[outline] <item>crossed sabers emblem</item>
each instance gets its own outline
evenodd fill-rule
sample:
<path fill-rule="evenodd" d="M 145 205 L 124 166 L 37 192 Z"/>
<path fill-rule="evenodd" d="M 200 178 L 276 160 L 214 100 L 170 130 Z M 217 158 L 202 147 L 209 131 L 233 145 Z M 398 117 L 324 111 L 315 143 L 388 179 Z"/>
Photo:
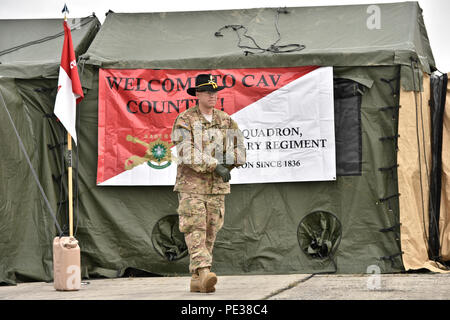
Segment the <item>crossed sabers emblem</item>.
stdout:
<path fill-rule="evenodd" d="M 153 142 L 147 143 L 137 138 L 127 134 L 126 140 L 134 143 L 138 143 L 146 147 L 147 149 L 144 156 L 140 157 L 136 155 L 134 155 L 125 160 L 125 170 L 129 170 L 141 164 L 146 162 L 151 167 L 157 169 L 162 169 L 167 167 L 171 165 L 172 159 L 172 154 L 170 149 L 173 145 L 172 143 L 164 142 L 159 138 Z"/>

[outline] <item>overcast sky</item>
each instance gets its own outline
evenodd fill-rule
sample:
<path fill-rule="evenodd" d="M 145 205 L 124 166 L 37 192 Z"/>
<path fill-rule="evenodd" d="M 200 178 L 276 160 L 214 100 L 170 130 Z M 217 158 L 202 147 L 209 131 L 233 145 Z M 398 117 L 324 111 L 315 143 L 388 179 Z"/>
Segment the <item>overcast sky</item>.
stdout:
<path fill-rule="evenodd" d="M 272 7 L 290 7 L 359 4 L 404 2 L 392 0 L 376 0 L 372 1 L 356 0 L 194 0 L 188 1 L 182 0 L 85 0 L 0 0 L 0 19 L 45 18 L 62 18 L 61 10 L 66 2 L 70 12 L 69 17 L 84 17 L 94 13 L 103 24 L 106 12 L 110 9 L 115 12 L 154 12 L 211 10 Z M 450 0 L 418 0 L 419 4 L 423 11 L 424 19 L 437 67 L 441 72 L 450 72 L 450 34 L 448 24 L 450 13 Z"/>

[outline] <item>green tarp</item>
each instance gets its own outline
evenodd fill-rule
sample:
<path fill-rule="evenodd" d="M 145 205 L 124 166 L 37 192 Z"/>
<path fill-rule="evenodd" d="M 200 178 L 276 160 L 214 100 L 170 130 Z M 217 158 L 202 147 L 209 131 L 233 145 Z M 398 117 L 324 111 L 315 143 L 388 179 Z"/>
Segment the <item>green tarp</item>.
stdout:
<path fill-rule="evenodd" d="M 420 59 L 423 69 L 429 72 L 435 65 L 420 9 L 417 2 L 382 4 L 376 5 L 378 12 L 369 9 L 369 5 L 307 7 L 287 8 L 287 13 L 280 13 L 277 20 L 277 8 L 190 12 L 146 13 L 109 13 L 100 32 L 84 56 L 90 63 L 104 67 L 137 68 L 233 68 L 241 66 L 254 67 L 317 65 L 349 66 L 410 64 L 410 56 Z M 299 44 L 306 46 L 303 50 L 280 54 L 265 53 L 244 55 L 244 51 L 258 52 L 258 50 L 242 49 L 237 46 L 240 37 L 242 46 L 256 47 L 251 39 L 245 37 L 243 28 L 235 32 L 229 28 L 221 31 L 222 36 L 218 37 L 214 34 L 227 25 L 241 25 L 247 29 L 246 35 L 252 37 L 261 48 L 267 48 L 278 40 L 276 23 L 282 38 L 276 45 Z M 379 29 L 371 24 L 374 18 L 379 18 Z"/>
<path fill-rule="evenodd" d="M 398 93 L 400 82 L 407 87 L 409 79 L 401 71 L 410 64 L 410 57 L 419 59 L 423 70 L 429 71 L 435 67 L 419 6 L 414 2 L 392 4 L 379 4 L 382 28 L 374 30 L 367 29 L 368 5 L 325 7 L 287 8 L 288 13 L 279 15 L 278 25 L 281 39 L 277 45 L 301 44 L 306 46 L 304 50 L 286 53 L 271 52 L 247 54 L 237 46 L 238 34 L 230 29 L 222 30 L 222 37 L 216 37 L 215 32 L 225 25 L 243 25 L 260 46 L 266 48 L 277 41 L 276 8 L 198 12 L 152 13 L 109 13 L 98 34 L 79 63 L 85 98 L 79 106 L 78 147 L 74 154 L 79 156 L 77 188 L 79 194 L 75 221 L 76 233 L 81 249 L 82 276 L 122 276 L 129 267 L 161 275 L 187 274 L 189 261 L 182 239 L 176 228 L 177 198 L 171 187 L 96 187 L 98 99 L 98 68 L 164 68 L 191 69 L 292 66 L 315 64 L 334 67 L 334 77 L 355 81 L 365 87 L 359 106 L 362 154 L 360 175 L 338 176 L 335 182 L 315 182 L 232 185 L 232 193 L 226 197 L 225 225 L 218 235 L 214 251 L 214 270 L 220 274 L 265 274 L 330 272 L 345 273 L 365 273 L 370 265 L 377 265 L 383 273 L 403 270 L 398 226 L 399 218 L 395 139 L 379 139 L 396 136 L 397 130 L 396 109 L 382 109 L 387 106 L 398 106 Z M 0 282 L 12 283 L 18 280 L 51 280 L 51 242 L 55 229 L 7 121 L 4 110 L 0 107 L 1 134 L 10 138 L 0 147 L 1 180 L 4 194 L 0 200 L 0 251 Z M 0 90 L 7 103 L 55 210 L 60 200 L 65 198 L 65 188 L 58 179 L 62 172 L 61 148 L 48 148 L 64 141 L 57 120 L 43 116 L 52 113 L 57 80 L 43 80 L 37 71 L 35 80 L 0 79 Z M 61 204 L 59 217 L 62 224 L 66 224 L 66 204 Z M 252 45 L 240 29 L 241 44 Z M 379 168 L 393 167 L 391 171 Z"/>
<path fill-rule="evenodd" d="M 0 20 L 0 76 L 14 78 L 19 78 L 58 77 L 64 35 L 62 19 L 33 19 L 25 20 L 22 19 L 18 20 Z M 100 26 L 99 20 L 93 16 L 81 18 L 68 19 L 68 23 L 71 29 L 72 38 L 74 45 L 74 49 L 77 56 L 85 52 L 96 34 Z"/>

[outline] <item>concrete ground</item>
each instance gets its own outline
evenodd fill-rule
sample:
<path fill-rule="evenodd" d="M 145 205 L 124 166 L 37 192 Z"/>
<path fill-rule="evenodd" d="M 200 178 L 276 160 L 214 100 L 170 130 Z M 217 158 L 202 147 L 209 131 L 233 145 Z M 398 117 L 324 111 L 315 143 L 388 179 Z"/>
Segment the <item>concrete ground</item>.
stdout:
<path fill-rule="evenodd" d="M 215 293 L 203 294 L 189 292 L 189 277 L 153 277 L 83 280 L 81 290 L 61 292 L 54 290 L 53 283 L 38 282 L 30 283 L 22 283 L 15 286 L 0 286 L 0 300 L 450 300 L 450 274 L 439 274 L 429 273 L 421 274 L 404 274 L 358 275 L 320 275 L 302 274 L 280 275 L 254 275 L 220 276 Z"/>

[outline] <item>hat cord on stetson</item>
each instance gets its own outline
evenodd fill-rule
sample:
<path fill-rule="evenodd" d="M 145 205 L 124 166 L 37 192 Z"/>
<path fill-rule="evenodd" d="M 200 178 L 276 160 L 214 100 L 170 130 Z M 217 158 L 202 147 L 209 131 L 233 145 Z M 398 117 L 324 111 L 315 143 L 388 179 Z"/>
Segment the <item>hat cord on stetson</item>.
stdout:
<path fill-rule="evenodd" d="M 209 80 L 208 83 L 201 84 L 197 86 L 197 88 L 203 86 L 208 85 L 212 85 L 213 88 L 216 89 L 218 88 L 218 86 L 213 80 Z"/>

